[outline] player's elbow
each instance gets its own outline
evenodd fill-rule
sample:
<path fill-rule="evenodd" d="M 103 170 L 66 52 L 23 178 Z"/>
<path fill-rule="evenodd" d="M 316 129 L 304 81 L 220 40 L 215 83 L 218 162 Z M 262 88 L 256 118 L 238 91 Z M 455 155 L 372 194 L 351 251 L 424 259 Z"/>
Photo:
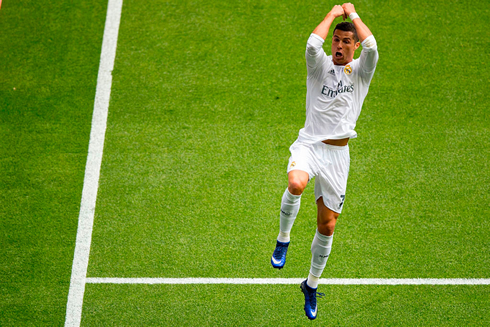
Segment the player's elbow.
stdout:
<path fill-rule="evenodd" d="M 363 49 L 377 49 L 377 43 L 375 37 L 371 34 L 362 41 L 362 45 Z"/>

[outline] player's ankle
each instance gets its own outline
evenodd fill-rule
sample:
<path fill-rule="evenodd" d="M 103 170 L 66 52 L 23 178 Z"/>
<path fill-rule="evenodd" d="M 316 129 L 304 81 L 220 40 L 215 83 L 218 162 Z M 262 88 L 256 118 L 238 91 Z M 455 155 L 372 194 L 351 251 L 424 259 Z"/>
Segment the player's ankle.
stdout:
<path fill-rule="evenodd" d="M 319 277 L 317 277 L 309 273 L 309 275 L 307 279 L 307 284 L 310 288 L 317 289 L 318 287 L 319 281 Z"/>
<path fill-rule="evenodd" d="M 290 242 L 290 233 L 288 232 L 284 232 L 280 231 L 278 237 L 277 236 L 277 241 L 284 243 L 286 243 Z"/>

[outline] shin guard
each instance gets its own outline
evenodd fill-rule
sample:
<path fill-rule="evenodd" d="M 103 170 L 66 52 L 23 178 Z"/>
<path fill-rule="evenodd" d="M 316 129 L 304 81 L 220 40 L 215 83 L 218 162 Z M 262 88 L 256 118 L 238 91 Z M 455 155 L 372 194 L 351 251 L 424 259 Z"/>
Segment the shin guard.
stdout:
<path fill-rule="evenodd" d="M 278 240 L 282 242 L 289 242 L 289 234 L 291 230 L 295 220 L 300 208 L 301 196 L 294 195 L 290 193 L 287 187 L 282 198 L 281 204 L 280 221 L 280 231 L 279 235 Z"/>
<path fill-rule="evenodd" d="M 311 250 L 312 256 L 311 263 L 310 272 L 313 276 L 320 277 L 326 265 L 329 255 L 330 255 L 333 238 L 333 236 L 327 236 L 320 234 L 317 229 L 314 239 L 312 243 Z"/>

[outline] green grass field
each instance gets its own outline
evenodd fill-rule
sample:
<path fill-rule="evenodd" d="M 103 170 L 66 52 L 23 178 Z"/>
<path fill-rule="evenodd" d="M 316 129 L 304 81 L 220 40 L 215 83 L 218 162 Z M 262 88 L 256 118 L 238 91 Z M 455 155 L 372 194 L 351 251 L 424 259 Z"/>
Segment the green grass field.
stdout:
<path fill-rule="evenodd" d="M 287 184 L 286 167 L 291 145 L 304 122 L 306 75 L 304 54 L 307 37 L 335 3 L 284 1 L 144 1 L 124 0 L 87 277 L 154 277 L 305 278 L 309 271 L 311 242 L 316 227 L 313 185 L 307 187 L 293 232 L 286 268 L 277 272 L 269 264 L 278 230 L 280 198 Z M 490 119 L 489 94 L 490 8 L 487 1 L 354 1 L 359 15 L 376 36 L 380 59 L 357 125 L 358 138 L 350 142 L 352 160 L 344 210 L 337 225 L 332 254 L 322 276 L 326 278 L 490 278 Z M 107 0 L 38 2 L 30 0 L 4 0 L 0 12 L 0 192 L 0 326 L 59 326 L 64 324 L 106 12 Z M 298 285 L 115 285 L 87 284 L 83 307 L 82 326 L 300 326 L 304 325 L 373 326 L 490 326 L 490 286 L 338 286 L 321 285 L 319 290 L 328 296 L 319 302 L 319 318 L 312 323 L 304 316 L 302 295 Z"/>

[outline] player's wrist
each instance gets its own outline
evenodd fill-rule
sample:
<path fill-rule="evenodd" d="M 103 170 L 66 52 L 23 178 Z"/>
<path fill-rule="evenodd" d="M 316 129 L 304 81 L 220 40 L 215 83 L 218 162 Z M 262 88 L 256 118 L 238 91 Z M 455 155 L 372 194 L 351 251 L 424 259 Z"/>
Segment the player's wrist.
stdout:
<path fill-rule="evenodd" d="M 339 17 L 336 13 L 330 12 L 326 15 L 326 17 L 324 18 L 328 19 L 326 18 L 334 20 L 335 18 Z"/>
<path fill-rule="evenodd" d="M 351 21 L 352 21 L 357 18 L 361 19 L 360 18 L 359 15 L 355 12 L 353 12 L 349 14 L 349 17 Z"/>

